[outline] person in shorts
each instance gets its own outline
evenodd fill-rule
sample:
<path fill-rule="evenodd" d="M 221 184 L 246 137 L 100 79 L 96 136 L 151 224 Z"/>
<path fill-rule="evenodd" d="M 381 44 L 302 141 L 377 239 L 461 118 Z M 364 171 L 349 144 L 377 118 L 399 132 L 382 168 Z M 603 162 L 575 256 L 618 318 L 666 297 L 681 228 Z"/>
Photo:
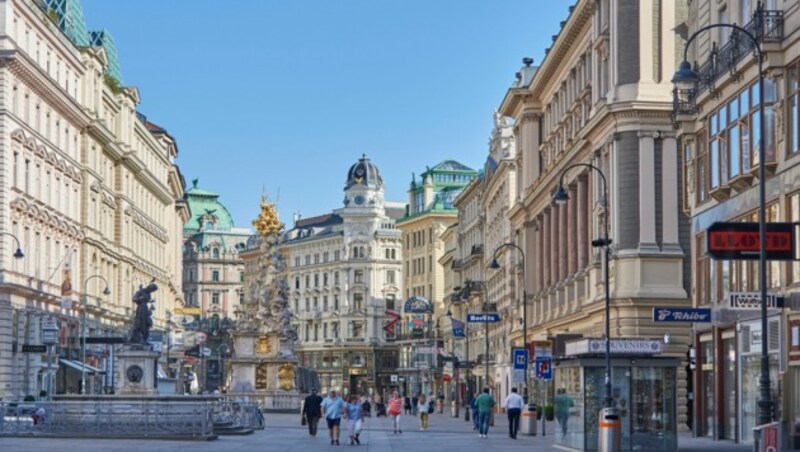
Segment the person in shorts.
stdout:
<path fill-rule="evenodd" d="M 327 397 L 322 401 L 322 410 L 328 426 L 331 445 L 339 445 L 340 427 L 342 412 L 345 404 L 343 399 L 337 395 L 336 390 L 332 389 Z"/>

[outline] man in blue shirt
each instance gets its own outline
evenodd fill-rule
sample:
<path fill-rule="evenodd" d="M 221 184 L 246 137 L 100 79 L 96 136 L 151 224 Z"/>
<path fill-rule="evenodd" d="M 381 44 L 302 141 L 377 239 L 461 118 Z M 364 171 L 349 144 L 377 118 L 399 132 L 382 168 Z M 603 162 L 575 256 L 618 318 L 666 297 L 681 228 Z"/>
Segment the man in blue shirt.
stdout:
<path fill-rule="evenodd" d="M 327 397 L 322 401 L 322 410 L 327 422 L 329 430 L 329 435 L 331 439 L 330 445 L 339 445 L 340 427 L 342 412 L 344 405 L 344 400 L 336 394 L 336 390 L 332 389 Z"/>

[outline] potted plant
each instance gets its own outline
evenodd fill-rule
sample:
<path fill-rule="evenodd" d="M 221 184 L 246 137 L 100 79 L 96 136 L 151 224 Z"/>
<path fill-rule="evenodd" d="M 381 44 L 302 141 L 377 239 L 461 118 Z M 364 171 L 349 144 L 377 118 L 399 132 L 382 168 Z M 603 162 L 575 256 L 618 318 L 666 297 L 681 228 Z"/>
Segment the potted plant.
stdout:
<path fill-rule="evenodd" d="M 553 405 L 545 405 L 544 407 L 544 411 L 545 417 L 547 421 L 553 421 L 554 419 L 554 409 Z"/>

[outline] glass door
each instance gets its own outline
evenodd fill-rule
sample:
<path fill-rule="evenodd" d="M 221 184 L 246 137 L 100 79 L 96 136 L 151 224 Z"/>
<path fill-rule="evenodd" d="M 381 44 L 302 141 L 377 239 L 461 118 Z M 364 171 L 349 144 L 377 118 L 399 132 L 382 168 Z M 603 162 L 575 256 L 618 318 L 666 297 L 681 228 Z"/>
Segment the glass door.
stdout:
<path fill-rule="evenodd" d="M 736 383 L 736 351 L 734 337 L 722 338 L 722 369 L 723 375 L 721 401 L 723 404 L 722 412 L 723 412 L 721 439 L 735 440 L 736 432 L 736 419 L 737 415 L 736 404 L 737 395 L 735 381 Z"/>
<path fill-rule="evenodd" d="M 632 440 L 636 447 L 643 450 L 677 450 L 676 424 L 675 373 L 675 368 L 643 367 L 635 367 L 631 378 L 632 398 L 631 410 Z"/>

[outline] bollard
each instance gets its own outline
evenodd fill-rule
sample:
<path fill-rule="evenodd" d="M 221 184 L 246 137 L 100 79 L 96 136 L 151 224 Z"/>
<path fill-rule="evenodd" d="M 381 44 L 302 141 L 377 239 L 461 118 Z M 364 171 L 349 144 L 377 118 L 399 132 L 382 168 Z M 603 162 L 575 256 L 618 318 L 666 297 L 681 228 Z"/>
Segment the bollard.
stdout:
<path fill-rule="evenodd" d="M 619 452 L 621 449 L 621 410 L 614 408 L 604 408 L 600 410 L 599 417 L 598 444 L 598 452 Z"/>
<path fill-rule="evenodd" d="M 537 427 L 536 423 L 537 419 L 537 408 L 535 404 L 528 404 L 521 414 L 521 423 L 520 428 L 522 435 L 531 436 L 537 436 Z"/>

